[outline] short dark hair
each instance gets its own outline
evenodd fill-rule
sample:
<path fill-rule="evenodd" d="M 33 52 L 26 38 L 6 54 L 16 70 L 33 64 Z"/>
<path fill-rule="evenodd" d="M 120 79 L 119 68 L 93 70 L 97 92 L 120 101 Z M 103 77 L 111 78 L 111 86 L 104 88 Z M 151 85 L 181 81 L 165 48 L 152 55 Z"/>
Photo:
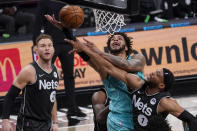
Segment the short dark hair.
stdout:
<path fill-rule="evenodd" d="M 169 69 L 165 68 L 163 68 L 163 76 L 165 87 L 164 91 L 169 91 L 171 88 L 173 84 L 175 79 L 173 74 Z"/>
<path fill-rule="evenodd" d="M 133 50 L 132 47 L 133 43 L 132 39 L 134 39 L 132 37 L 128 37 L 127 34 L 120 32 L 116 32 L 108 38 L 107 44 L 108 50 L 110 48 L 110 44 L 111 40 L 112 39 L 114 35 L 121 35 L 124 39 L 126 43 L 126 45 L 128 49 L 126 52 L 127 55 L 131 54 Z"/>
<path fill-rule="evenodd" d="M 40 34 L 36 39 L 36 45 L 38 45 L 38 42 L 42 39 L 50 39 L 53 43 L 53 40 L 51 36 L 47 34 Z"/>

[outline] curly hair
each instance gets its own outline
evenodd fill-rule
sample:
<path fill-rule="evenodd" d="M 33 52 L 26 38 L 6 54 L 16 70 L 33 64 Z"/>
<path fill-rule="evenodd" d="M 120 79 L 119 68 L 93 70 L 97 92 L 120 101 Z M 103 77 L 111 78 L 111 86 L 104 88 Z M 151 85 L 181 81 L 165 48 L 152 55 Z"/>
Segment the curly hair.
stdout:
<path fill-rule="evenodd" d="M 126 45 L 128 49 L 126 52 L 127 56 L 132 53 L 133 49 L 132 48 L 133 43 L 132 39 L 134 39 L 132 37 L 128 37 L 127 34 L 120 32 L 116 32 L 108 38 L 107 44 L 108 50 L 110 48 L 110 44 L 111 40 L 112 39 L 114 35 L 121 35 L 124 39 L 126 43 Z"/>

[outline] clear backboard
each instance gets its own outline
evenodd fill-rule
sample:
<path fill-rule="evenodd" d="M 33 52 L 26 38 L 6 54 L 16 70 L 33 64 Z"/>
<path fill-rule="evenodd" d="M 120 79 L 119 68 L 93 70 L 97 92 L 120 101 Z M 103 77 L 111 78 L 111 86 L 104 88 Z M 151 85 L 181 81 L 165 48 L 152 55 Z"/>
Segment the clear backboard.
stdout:
<path fill-rule="evenodd" d="M 139 0 L 61 0 L 59 1 L 65 2 L 69 4 L 79 5 L 86 6 L 92 8 L 108 11 L 113 12 L 119 13 L 120 14 L 135 15 L 139 13 Z"/>
<path fill-rule="evenodd" d="M 124 25 L 126 25 L 124 21 L 124 15 L 128 15 L 132 16 L 133 15 L 137 15 L 139 12 L 139 0 L 61 0 L 59 1 L 64 2 L 68 4 L 73 5 L 85 6 L 93 9 L 94 14 L 95 18 L 96 28 L 96 32 L 106 32 L 111 34 L 112 36 L 115 32 L 119 32 Z"/>

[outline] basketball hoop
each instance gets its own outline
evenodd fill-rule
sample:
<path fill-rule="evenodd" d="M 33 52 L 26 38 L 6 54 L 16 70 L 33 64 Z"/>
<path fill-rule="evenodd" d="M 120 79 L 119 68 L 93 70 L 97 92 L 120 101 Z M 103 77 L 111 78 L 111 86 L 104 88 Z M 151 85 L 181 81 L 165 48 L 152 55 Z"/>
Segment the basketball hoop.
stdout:
<path fill-rule="evenodd" d="M 96 31 L 99 32 L 99 31 L 106 32 L 110 33 L 112 36 L 115 32 L 119 32 L 120 31 L 122 26 L 126 25 L 124 21 L 124 15 L 112 12 L 105 11 L 103 10 L 93 9 L 94 14 L 95 18 L 96 27 Z"/>

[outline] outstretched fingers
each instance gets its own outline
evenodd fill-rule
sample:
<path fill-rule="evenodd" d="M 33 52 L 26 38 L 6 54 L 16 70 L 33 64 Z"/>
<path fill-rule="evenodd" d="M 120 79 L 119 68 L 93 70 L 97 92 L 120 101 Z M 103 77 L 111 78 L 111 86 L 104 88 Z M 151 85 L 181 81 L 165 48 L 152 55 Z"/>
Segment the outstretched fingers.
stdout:
<path fill-rule="evenodd" d="M 75 43 L 74 41 L 66 38 L 64 40 L 70 44 L 74 47 Z"/>
<path fill-rule="evenodd" d="M 44 15 L 46 19 L 50 22 L 52 22 L 53 19 L 54 18 L 47 14 L 45 15 Z"/>
<path fill-rule="evenodd" d="M 65 39 L 65 41 L 71 44 L 74 48 L 75 49 L 69 52 L 72 53 L 76 51 L 79 52 L 84 49 L 85 46 L 84 43 L 80 42 L 77 38 L 75 41 L 67 39 Z"/>
<path fill-rule="evenodd" d="M 70 54 L 71 54 L 75 52 L 80 52 L 78 50 L 74 48 L 74 49 L 71 50 L 67 53 Z"/>
<path fill-rule="evenodd" d="M 93 43 L 84 38 L 83 39 L 86 43 L 85 44 L 86 46 L 91 47 L 94 45 Z"/>

